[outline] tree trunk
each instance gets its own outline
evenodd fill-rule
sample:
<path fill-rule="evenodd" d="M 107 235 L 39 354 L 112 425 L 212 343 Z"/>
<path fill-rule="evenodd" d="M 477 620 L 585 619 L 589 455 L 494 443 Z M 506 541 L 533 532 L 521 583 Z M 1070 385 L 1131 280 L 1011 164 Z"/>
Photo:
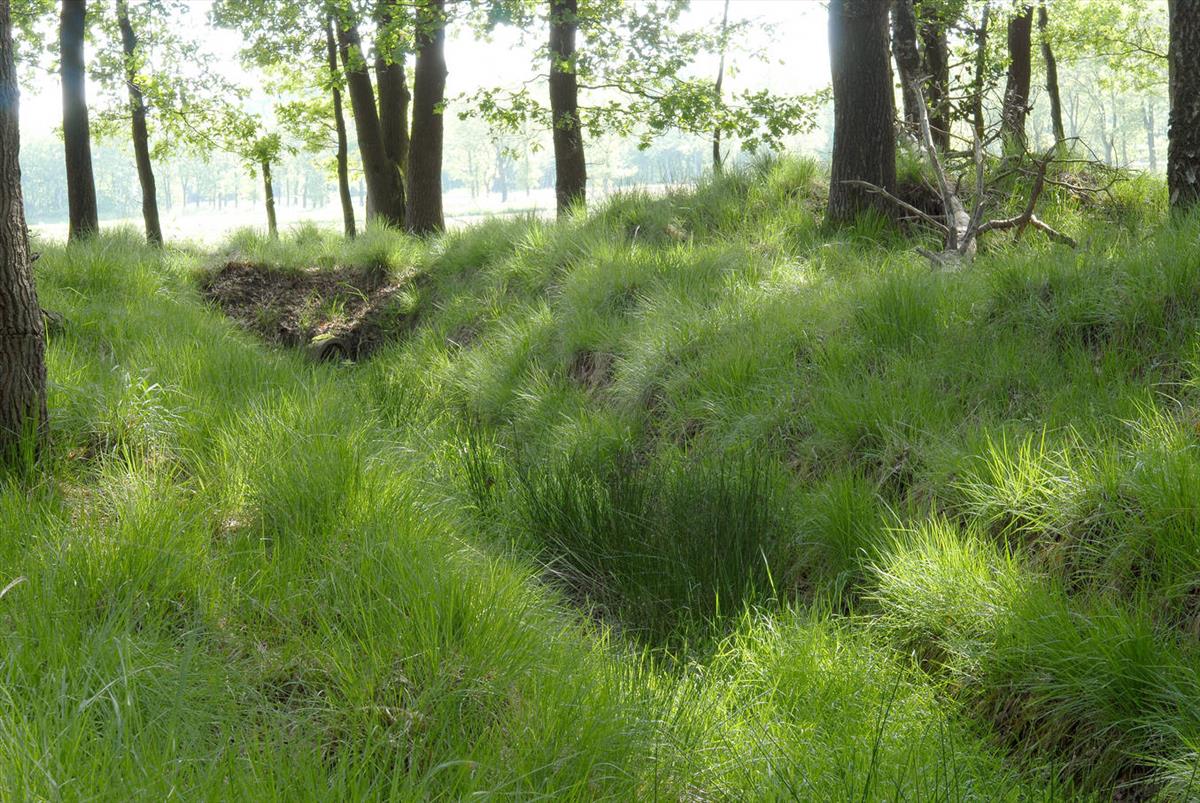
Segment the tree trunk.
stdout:
<path fill-rule="evenodd" d="M 375 66 L 378 83 L 378 112 L 385 149 L 389 157 L 403 171 L 407 163 L 409 144 L 408 115 L 411 96 L 407 84 L 404 63 L 404 53 L 399 47 L 393 48 L 390 53 L 382 53 L 378 39 L 381 32 L 393 25 L 394 21 L 392 5 L 396 0 L 377 0 L 376 9 L 377 34 Z"/>
<path fill-rule="evenodd" d="M 444 54 L 445 30 L 445 0 L 424 0 L 417 13 L 417 54 L 414 78 L 412 131 L 407 175 L 410 194 L 405 227 L 412 233 L 423 234 L 444 230 L 441 177 L 442 167 L 444 124 L 442 106 L 444 100 L 447 71 Z"/>
<path fill-rule="evenodd" d="M 43 320 L 34 285 L 24 213 L 19 160 L 19 94 L 12 43 L 9 0 L 0 0 L 0 457 L 11 460 L 31 435 L 38 441 L 43 440 L 48 426 Z"/>
<path fill-rule="evenodd" d="M 1010 61 L 1002 110 L 1002 133 L 1006 148 L 1021 151 L 1026 142 L 1026 120 L 1029 104 L 1032 64 L 1031 54 L 1033 9 L 1031 5 L 1025 5 L 1009 20 L 1007 42 Z"/>
<path fill-rule="evenodd" d="M 1038 8 L 1038 25 L 1041 43 L 1041 50 L 1046 70 L 1046 87 L 1050 108 L 1050 115 L 1056 144 L 1061 145 L 1066 139 L 1058 77 L 1057 64 L 1047 32 L 1048 22 L 1048 15 L 1045 0 L 1042 0 Z"/>
<path fill-rule="evenodd" d="M 730 0 L 725 0 L 720 31 L 720 50 L 717 76 L 714 86 L 714 93 L 716 105 L 720 110 L 723 100 L 722 95 L 726 56 L 728 23 L 728 15 Z M 715 125 L 713 132 L 712 149 L 713 167 L 714 175 L 722 172 L 723 162 L 721 151 L 721 130 L 720 125 Z"/>
<path fill-rule="evenodd" d="M 923 56 L 923 68 L 926 80 L 925 94 L 932 135 L 936 146 L 944 152 L 950 148 L 950 91 L 949 52 L 945 22 L 941 11 L 931 7 L 923 7 L 921 15 L 921 33 Z"/>
<path fill-rule="evenodd" d="M 980 143 L 984 142 L 986 131 L 986 121 L 984 111 L 984 98 L 986 87 L 987 45 L 990 11 L 990 2 L 985 2 L 982 10 L 980 24 L 975 33 L 976 45 L 975 70 L 972 98 L 972 110 L 974 133 L 975 140 Z"/>
<path fill-rule="evenodd" d="M 92 234 L 99 230 L 95 187 L 90 146 L 90 130 L 85 88 L 84 43 L 86 24 L 86 0 L 62 0 L 60 22 L 60 70 L 63 104 L 63 128 L 69 213 L 69 240 L 75 240 Z"/>
<path fill-rule="evenodd" d="M 163 240 L 159 218 L 156 185 L 149 150 L 146 109 L 141 88 L 137 84 L 137 38 L 130 22 L 126 0 L 118 0 L 116 7 L 126 66 L 125 72 L 130 101 L 132 124 L 132 139 L 138 176 L 142 194 L 142 209 L 147 240 L 151 244 L 160 245 Z"/>
<path fill-rule="evenodd" d="M 558 217 L 563 217 L 574 205 L 585 206 L 587 175 L 582 127 L 578 111 L 578 84 L 575 69 L 575 42 L 578 23 L 577 0 L 550 0 L 550 97 L 553 126 L 553 140 L 556 182 L 556 204 Z M 714 144 L 715 153 L 719 152 L 719 144 Z"/>
<path fill-rule="evenodd" d="M 362 55 L 359 34 L 356 24 L 339 25 L 339 46 L 354 118 L 357 138 L 367 190 L 367 219 L 376 218 L 390 225 L 399 226 L 403 224 L 405 211 L 405 197 L 403 181 L 399 167 L 389 158 L 384 145 L 381 127 L 375 103 L 374 89 Z"/>
<path fill-rule="evenodd" d="M 264 159 L 261 164 L 269 237 L 276 238 L 278 233 L 274 195 L 270 160 Z"/>
<path fill-rule="evenodd" d="M 828 218 L 831 222 L 847 222 L 869 207 L 890 214 L 890 207 L 877 195 L 849 182 L 864 181 L 892 192 L 896 185 L 894 107 L 888 49 L 888 0 L 831 0 L 829 11 L 829 31 L 834 110 L 834 130 Z"/>
<path fill-rule="evenodd" d="M 1143 121 L 1146 133 L 1146 137 L 1149 169 L 1151 173 L 1157 173 L 1157 159 L 1155 129 L 1155 122 L 1153 104 L 1148 101 L 1143 101 Z"/>
<path fill-rule="evenodd" d="M 892 49 L 900 80 L 906 132 L 916 141 L 919 141 L 919 123 L 920 117 L 918 107 L 920 100 L 916 87 L 920 85 L 922 67 L 920 53 L 917 41 L 917 23 L 911 0 L 894 0 L 892 7 Z"/>
<path fill-rule="evenodd" d="M 1200 198 L 1200 4 L 1192 0 L 1171 0 L 1169 8 L 1170 30 L 1169 58 L 1170 74 L 1170 107 L 1168 149 L 1168 182 L 1170 201 L 1173 210 L 1192 207 Z"/>
<path fill-rule="evenodd" d="M 354 238 L 356 234 L 356 222 L 349 184 L 348 157 L 348 142 L 342 102 L 341 78 L 338 72 L 338 56 L 335 38 L 334 18 L 332 14 L 327 17 L 326 37 L 327 60 L 330 73 L 333 110 L 337 142 L 336 157 L 337 185 L 343 216 L 344 233 L 347 238 Z"/>

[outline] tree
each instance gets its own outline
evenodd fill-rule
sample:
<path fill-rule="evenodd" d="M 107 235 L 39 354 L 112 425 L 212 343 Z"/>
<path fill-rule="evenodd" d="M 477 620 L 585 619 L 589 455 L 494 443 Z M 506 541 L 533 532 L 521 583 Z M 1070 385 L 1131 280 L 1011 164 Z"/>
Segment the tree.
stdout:
<path fill-rule="evenodd" d="M 550 0 L 550 38 L 549 42 L 550 68 L 549 86 L 555 166 L 557 212 L 560 217 L 566 214 L 572 206 L 585 204 L 587 177 L 582 124 L 579 114 L 578 83 L 575 65 L 575 43 L 578 21 L 578 9 L 576 0 Z"/>
<path fill-rule="evenodd" d="M 725 73 L 725 64 L 728 47 L 729 31 L 729 10 L 730 0 L 724 0 L 723 10 L 719 36 L 719 56 L 717 76 L 714 85 L 714 95 L 716 104 L 719 108 L 723 102 L 723 85 Z M 723 165 L 723 158 L 721 152 L 721 129 L 718 125 L 713 128 L 712 145 L 713 173 L 717 174 L 721 173 Z"/>
<path fill-rule="evenodd" d="M 411 233 L 424 234 L 444 230 L 441 177 L 442 171 L 444 128 L 443 109 L 447 71 L 444 53 L 445 31 L 445 0 L 422 0 L 416 15 L 416 43 L 417 55 L 414 76 L 412 129 L 407 172 L 409 191 L 406 227 Z"/>
<path fill-rule="evenodd" d="M 979 22 L 974 31 L 975 58 L 971 97 L 971 114 L 975 141 L 983 143 L 986 127 L 986 121 L 984 111 L 984 98 L 988 83 L 987 78 L 987 52 L 991 6 L 989 1 L 985 0 Z"/>
<path fill-rule="evenodd" d="M 834 130 L 828 217 L 831 222 L 847 222 L 868 208 L 887 210 L 880 198 L 855 182 L 865 182 L 890 191 L 895 188 L 896 180 L 893 88 L 891 82 L 888 48 L 888 5 L 886 0 L 832 0 L 829 9 L 829 36 L 834 108 Z"/>
<path fill-rule="evenodd" d="M 1169 7 L 1169 73 L 1170 105 L 1168 155 L 1168 182 L 1170 202 L 1173 209 L 1190 208 L 1200 200 L 1200 4 L 1190 0 L 1171 0 Z"/>
<path fill-rule="evenodd" d="M 1032 24 L 1033 6 L 1024 4 L 1009 20 L 1007 34 L 1009 65 L 1001 116 L 1002 122 L 1002 137 L 1008 149 L 1022 151 L 1026 142 L 1026 118 L 1028 113 L 1032 70 Z"/>
<path fill-rule="evenodd" d="M 116 7 L 125 64 L 125 75 L 128 88 L 131 117 L 131 131 L 139 182 L 142 194 L 142 208 L 147 240 L 152 244 L 161 244 L 163 240 L 158 211 L 156 184 L 151 161 L 146 108 L 142 90 L 139 85 L 138 40 L 130 19 L 127 0 L 117 0 Z"/>
<path fill-rule="evenodd" d="M 950 103 L 950 63 L 947 36 L 947 21 L 950 11 L 943 3 L 930 0 L 922 4 L 919 17 L 922 48 L 922 67 L 925 78 L 925 95 L 927 99 L 931 129 L 935 144 L 943 150 L 949 149 L 951 124 Z"/>
<path fill-rule="evenodd" d="M 400 166 L 390 158 L 384 140 L 372 83 L 363 54 L 357 24 L 353 19 L 341 18 L 339 22 L 339 47 L 354 118 L 357 138 L 368 195 L 367 218 L 375 218 L 394 226 L 404 226 L 406 204 L 404 180 Z"/>
<path fill-rule="evenodd" d="M 74 240 L 87 236 L 99 230 L 95 183 L 92 169 L 91 142 L 85 86 L 84 43 L 86 24 L 86 0 L 62 0 L 59 32 L 60 60 L 63 106 L 63 130 L 69 210 L 69 239 Z"/>
<path fill-rule="evenodd" d="M 375 50 L 375 64 L 378 87 L 378 110 L 385 149 L 390 159 L 404 171 L 408 160 L 409 142 L 408 118 L 411 98 L 405 73 L 405 57 L 403 45 L 402 27 L 410 19 L 405 15 L 397 15 L 397 0 L 375 0 L 376 33 Z"/>
<path fill-rule="evenodd" d="M 1057 61 L 1054 54 L 1051 42 L 1047 34 L 1048 22 L 1048 15 L 1045 0 L 1040 0 L 1038 8 L 1038 24 L 1041 48 L 1046 74 L 1046 89 L 1049 100 L 1051 121 L 1056 143 L 1060 145 L 1064 142 L 1066 138 L 1063 120 L 1061 99 L 1058 76 Z"/>
<path fill-rule="evenodd" d="M 9 0 L 0 0 L 0 455 L 10 457 L 25 437 L 32 433 L 43 438 L 48 425 L 43 320 L 34 285 L 23 205 L 19 155 L 19 96 L 13 50 Z"/>
<path fill-rule="evenodd" d="M 341 87 L 342 83 L 338 65 L 338 53 L 336 44 L 335 23 L 333 16 L 328 14 L 326 22 L 326 43 L 332 105 L 336 136 L 336 169 L 339 195 L 343 216 L 344 235 L 348 238 L 354 238 L 356 234 L 356 222 L 349 185 L 348 148 L 347 134 L 342 104 Z"/>
<path fill-rule="evenodd" d="M 919 138 L 919 113 L 916 106 L 918 102 L 918 94 L 915 90 L 921 83 L 921 58 L 917 37 L 917 23 L 912 4 L 899 0 L 893 0 L 892 9 L 892 50 L 898 71 L 900 80 L 905 124 L 907 132 L 914 140 Z"/>

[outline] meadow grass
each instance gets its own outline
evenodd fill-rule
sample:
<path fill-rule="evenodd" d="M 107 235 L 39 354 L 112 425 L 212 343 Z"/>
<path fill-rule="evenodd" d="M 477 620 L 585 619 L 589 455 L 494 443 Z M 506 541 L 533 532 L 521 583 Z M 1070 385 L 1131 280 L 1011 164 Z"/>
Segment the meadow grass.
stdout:
<path fill-rule="evenodd" d="M 276 240 L 243 231 L 215 256 L 184 248 L 155 253 L 121 232 L 68 248 L 46 244 L 36 272 L 43 303 L 67 319 L 49 343 L 53 445 L 38 466 L 10 474 L 0 495 L 1 559 L 5 650 L 0 777 L 17 798 L 532 799 L 1054 800 L 1133 794 L 1190 799 L 1200 736 L 1200 538 L 1196 400 L 1200 353 L 1200 220 L 1164 221 L 1151 184 L 1131 181 L 1097 209 L 1056 197 L 1046 215 L 1085 243 L 1079 250 L 998 237 L 960 274 L 930 273 L 907 234 L 875 218 L 832 232 L 819 222 L 822 173 L 812 162 L 784 159 L 659 197 L 630 194 L 568 221 L 496 220 L 423 242 L 375 228 L 351 244 L 311 227 Z M 319 364 L 257 343 L 198 301 L 198 276 L 229 258 L 289 270 L 356 267 L 407 278 L 414 325 L 362 364 Z"/>

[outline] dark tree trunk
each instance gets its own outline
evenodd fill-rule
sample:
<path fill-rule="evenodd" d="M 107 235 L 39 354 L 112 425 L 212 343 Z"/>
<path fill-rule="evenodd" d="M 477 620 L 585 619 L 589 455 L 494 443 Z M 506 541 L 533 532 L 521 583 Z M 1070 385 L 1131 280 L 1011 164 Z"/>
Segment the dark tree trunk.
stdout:
<path fill-rule="evenodd" d="M 1038 6 L 1038 25 L 1041 42 L 1041 50 L 1046 69 L 1046 87 L 1049 100 L 1051 120 L 1056 144 L 1062 144 L 1066 138 L 1064 125 L 1056 59 L 1048 35 L 1048 14 L 1044 0 Z"/>
<path fill-rule="evenodd" d="M 1168 184 L 1172 209 L 1181 209 L 1193 206 L 1200 198 L 1200 4 L 1192 0 L 1171 0 L 1169 8 L 1170 30 L 1169 58 L 1171 106 L 1169 120 L 1168 159 Z"/>
<path fill-rule="evenodd" d="M 895 156 L 894 104 L 888 52 L 888 0 L 831 0 L 829 11 L 829 31 L 834 110 L 834 135 L 828 217 L 831 222 L 846 222 L 870 207 L 890 214 L 890 207 L 878 196 L 848 181 L 865 181 L 891 191 L 896 183 Z"/>
<path fill-rule="evenodd" d="M 723 102 L 723 80 L 725 69 L 728 29 L 728 15 L 730 0 L 725 0 L 720 31 L 720 50 L 717 76 L 714 86 L 714 92 L 716 104 L 719 109 Z M 722 173 L 723 161 L 721 151 L 721 129 L 718 124 L 713 131 L 712 148 L 713 168 L 714 174 Z"/>
<path fill-rule="evenodd" d="M 277 237 L 278 233 L 271 167 L 270 160 L 264 159 L 261 164 L 269 236 L 273 238 Z"/>
<path fill-rule="evenodd" d="M 417 54 L 414 78 L 412 131 L 407 175 L 409 186 L 409 200 L 405 227 L 411 232 L 421 234 L 444 230 L 441 175 L 442 169 L 444 122 L 441 106 L 444 100 L 447 71 L 444 54 L 445 30 L 444 0 L 424 0 L 417 13 Z"/>
<path fill-rule="evenodd" d="M 982 10 L 980 24 L 976 31 L 975 40 L 976 49 L 974 82 L 972 94 L 972 111 L 974 134 L 975 140 L 980 143 L 984 142 L 986 131 L 986 121 L 984 111 L 984 97 L 987 85 L 987 42 L 989 30 L 990 2 L 985 2 Z"/>
<path fill-rule="evenodd" d="M 339 27 L 339 46 L 352 108 L 368 197 L 368 218 L 377 218 L 390 225 L 399 226 L 403 224 L 405 212 L 405 199 L 404 186 L 399 167 L 389 158 L 383 142 L 382 131 L 375 103 L 374 89 L 361 50 L 360 39 L 356 24 Z"/>
<path fill-rule="evenodd" d="M 922 69 L 920 53 L 917 40 L 917 23 L 911 0 L 894 0 L 892 7 L 892 49 L 900 80 L 906 130 L 913 140 L 919 139 L 919 96 L 916 89 L 920 84 Z"/>
<path fill-rule="evenodd" d="M 1143 101 L 1143 119 L 1146 135 L 1149 171 L 1153 173 L 1157 172 L 1158 165 L 1157 160 L 1154 111 L 1152 102 L 1147 101 Z"/>
<path fill-rule="evenodd" d="M 1026 119 L 1028 111 L 1030 93 L 1032 62 L 1031 54 L 1033 9 L 1031 5 L 1023 5 L 1008 23 L 1007 42 L 1010 61 L 1002 110 L 1002 134 L 1007 148 L 1023 150 L 1026 140 Z"/>
<path fill-rule="evenodd" d="M 377 38 L 375 65 L 378 84 L 378 112 L 385 149 L 389 157 L 403 171 L 407 163 L 409 144 L 408 115 L 411 96 L 407 84 L 404 63 L 404 52 L 397 46 L 388 53 L 382 52 Z M 384 31 L 394 24 L 392 4 L 395 0 L 378 0 L 376 7 L 377 31 Z"/>
<path fill-rule="evenodd" d="M 939 10 L 923 6 L 920 23 L 923 57 L 923 70 L 926 80 L 925 94 L 933 141 L 939 150 L 948 151 L 950 146 L 950 84 L 949 51 L 944 17 Z"/>
<path fill-rule="evenodd" d="M 356 237 L 356 224 L 349 184 L 348 159 L 348 145 L 337 59 L 337 48 L 335 38 L 334 20 L 332 15 L 327 18 L 326 33 L 327 58 L 330 72 L 332 100 L 337 142 L 336 158 L 338 191 L 342 209 L 345 237 L 350 238 Z"/>
<path fill-rule="evenodd" d="M 9 0 L 0 0 L 0 458 L 15 458 L 24 436 L 44 439 L 48 425 L 43 320 L 34 285 L 24 213 L 19 160 L 19 95 L 12 44 Z"/>
<path fill-rule="evenodd" d="M 85 88 L 84 43 L 86 24 L 86 0 L 62 0 L 60 22 L 60 69 L 63 104 L 63 128 L 69 213 L 69 239 L 74 240 L 98 232 L 98 215 L 90 146 L 90 130 Z"/>
<path fill-rule="evenodd" d="M 586 202 L 587 173 L 582 128 L 578 110 L 578 83 L 574 65 L 578 13 L 576 0 L 550 0 L 550 97 L 553 125 L 553 141 L 555 165 L 557 214 L 562 218 L 574 205 L 583 206 Z M 715 153 L 719 153 L 719 144 L 714 144 Z"/>
<path fill-rule="evenodd" d="M 126 79 L 130 100 L 132 123 L 132 139 L 138 176 L 142 194 L 142 208 L 147 241 L 158 246 L 163 240 L 159 218 L 156 185 L 149 148 L 146 109 L 141 88 L 136 83 L 137 69 L 136 58 L 138 41 L 129 18 L 126 0 L 117 0 L 117 14 L 126 65 Z"/>

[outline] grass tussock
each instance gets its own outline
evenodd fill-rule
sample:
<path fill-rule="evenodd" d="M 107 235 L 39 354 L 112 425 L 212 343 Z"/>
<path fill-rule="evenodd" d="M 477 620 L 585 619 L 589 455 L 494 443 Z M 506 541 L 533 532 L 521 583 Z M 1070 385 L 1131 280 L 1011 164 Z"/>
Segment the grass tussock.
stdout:
<path fill-rule="evenodd" d="M 822 172 L 811 162 L 783 159 L 660 196 L 622 195 L 585 218 L 493 221 L 422 242 L 376 228 L 351 243 L 312 227 L 275 239 L 239 232 L 216 260 L 252 263 L 273 274 L 367 272 L 404 289 L 404 320 L 380 325 L 380 348 L 355 364 L 320 364 L 258 344 L 198 299 L 213 259 L 184 250 L 149 251 L 124 234 L 45 251 L 37 276 L 44 304 L 66 320 L 49 344 L 54 445 L 41 463 L 7 475 L 0 493 L 1 559 L 5 651 L 0 776 L 18 798 L 90 796 L 294 799 L 660 799 L 935 800 L 1190 799 L 1200 738 L 1200 465 L 1195 410 L 1200 390 L 1200 248 L 1195 220 L 1165 221 L 1147 181 L 1119 184 L 1101 209 L 1052 192 L 1045 215 L 1086 245 L 1073 252 L 1037 239 L 990 238 L 969 270 L 935 275 L 913 251 L 913 234 L 874 218 L 831 232 L 821 222 Z"/>

